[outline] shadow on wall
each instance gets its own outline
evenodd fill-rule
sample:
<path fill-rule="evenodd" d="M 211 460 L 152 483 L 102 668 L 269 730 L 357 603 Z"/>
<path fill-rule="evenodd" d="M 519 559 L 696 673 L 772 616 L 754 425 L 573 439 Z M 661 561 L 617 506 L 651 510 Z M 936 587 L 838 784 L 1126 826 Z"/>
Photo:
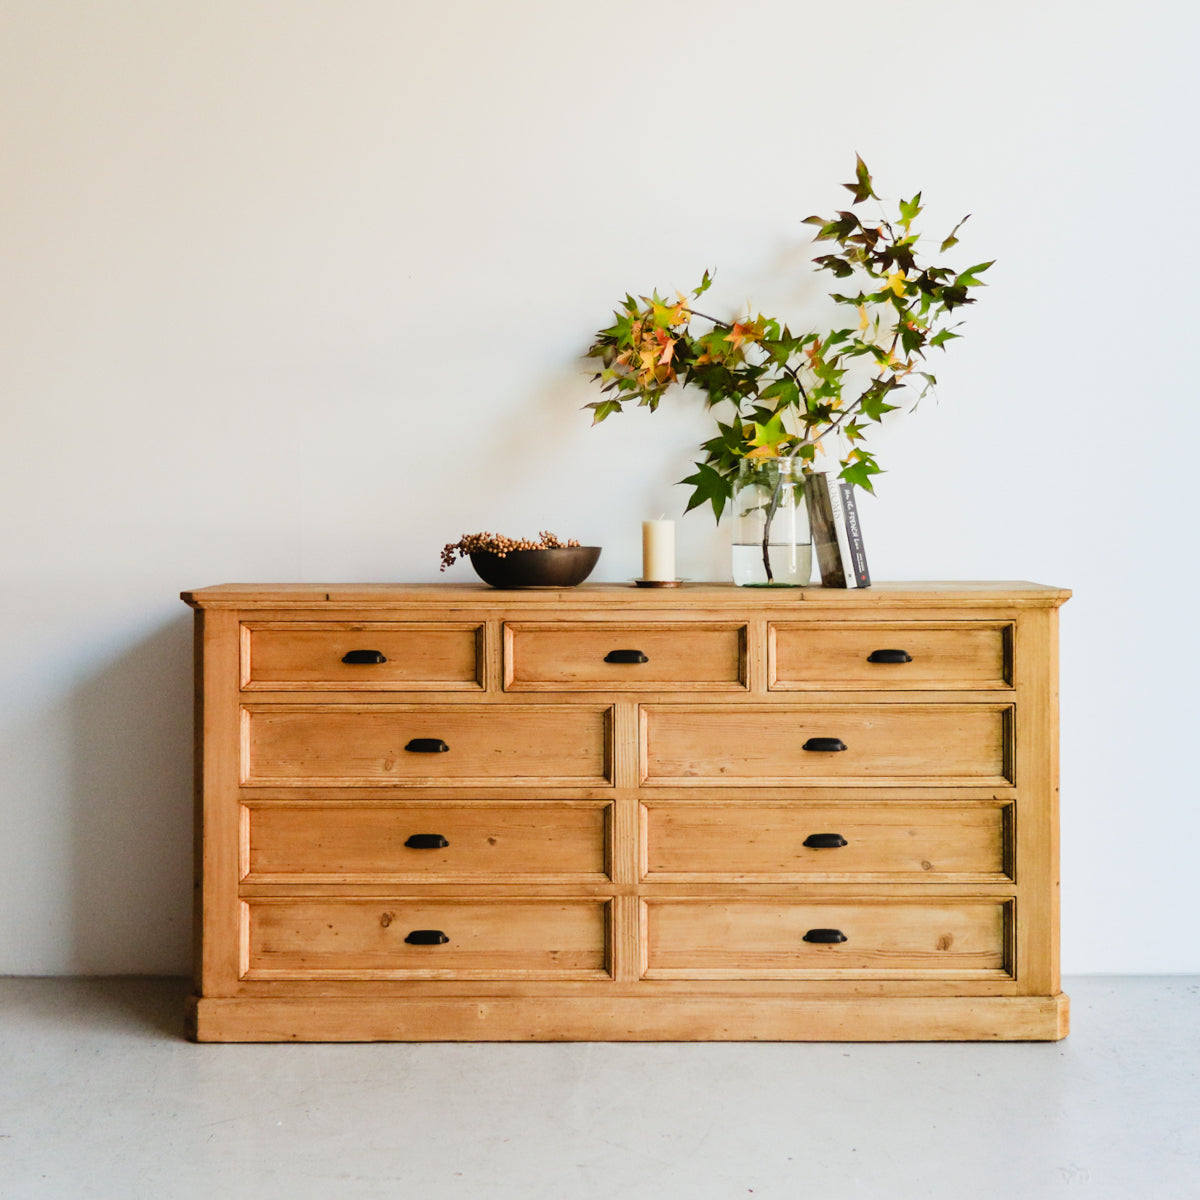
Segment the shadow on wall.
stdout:
<path fill-rule="evenodd" d="M 75 690 L 70 700 L 71 730 L 70 794 L 72 869 L 63 886 L 70 889 L 72 971 L 84 974 L 187 974 L 191 970 L 192 718 L 192 641 L 190 616 L 182 614 L 134 646 Z"/>

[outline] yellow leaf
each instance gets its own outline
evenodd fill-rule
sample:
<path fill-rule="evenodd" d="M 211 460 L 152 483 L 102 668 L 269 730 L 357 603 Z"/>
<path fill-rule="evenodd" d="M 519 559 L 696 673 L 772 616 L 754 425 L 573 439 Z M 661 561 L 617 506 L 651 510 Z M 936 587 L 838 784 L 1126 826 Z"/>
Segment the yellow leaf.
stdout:
<path fill-rule="evenodd" d="M 865 331 L 869 326 L 869 318 L 865 305 L 858 305 L 859 321 L 859 331 Z"/>
<path fill-rule="evenodd" d="M 905 293 L 904 283 L 905 277 L 904 272 L 895 272 L 888 275 L 887 280 L 887 284 L 898 297 L 903 297 Z"/>

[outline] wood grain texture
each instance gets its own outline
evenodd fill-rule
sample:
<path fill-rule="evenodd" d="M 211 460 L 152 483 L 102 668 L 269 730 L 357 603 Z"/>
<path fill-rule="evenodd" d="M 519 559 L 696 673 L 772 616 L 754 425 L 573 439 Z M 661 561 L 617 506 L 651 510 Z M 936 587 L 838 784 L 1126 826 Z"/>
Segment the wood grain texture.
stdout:
<path fill-rule="evenodd" d="M 330 883 L 523 881 L 533 883 L 607 879 L 612 804 L 582 801 L 453 803 L 424 801 L 366 805 L 350 800 L 331 802 L 251 802 L 246 805 L 246 883 Z M 447 843 L 443 846 L 411 846 L 414 835 L 432 835 Z"/>
<path fill-rule="evenodd" d="M 1042 997 L 918 997 L 868 998 L 832 995 L 815 998 L 768 996 L 715 997 L 710 995 L 678 997 L 653 994 L 639 997 L 559 996 L 552 1003 L 535 996 L 315 1000 L 303 998 L 244 1001 L 199 999 L 192 1002 L 190 1023 L 195 1039 L 203 1042 L 370 1041 L 667 1041 L 1055 1041 L 1067 1036 L 1070 1004 L 1064 994 Z"/>
<path fill-rule="evenodd" d="M 646 900 L 647 978 L 779 978 L 796 977 L 917 978 L 951 976 L 966 980 L 983 975 L 1012 975 L 1008 954 L 1012 901 L 983 898 L 930 898 L 848 899 L 814 902 L 783 897 L 725 900 L 716 895 L 703 899 L 650 899 Z M 814 944 L 804 938 L 815 930 L 834 930 L 846 940 L 836 944 Z"/>
<path fill-rule="evenodd" d="M 271 705 L 254 703 L 243 706 L 246 727 L 242 782 L 247 786 L 353 787 L 367 785 L 422 786 L 442 782 L 483 786 L 550 781 L 569 787 L 602 784 L 610 780 L 610 710 L 606 707 L 561 706 L 359 705 Z M 406 748 L 418 740 L 440 741 L 449 748 L 444 752 L 420 752 Z"/>
<path fill-rule="evenodd" d="M 794 783 L 817 784 L 856 783 L 882 786 L 915 783 L 932 786 L 1003 785 L 1010 781 L 1011 706 L 998 704 L 926 705 L 914 702 L 903 705 L 874 706 L 831 703 L 785 706 L 643 705 L 642 782 L 649 786 L 658 784 L 760 787 Z M 805 750 L 806 743 L 817 738 L 838 738 L 847 749 L 835 752 Z"/>
<path fill-rule="evenodd" d="M 737 691 L 746 689 L 746 630 L 743 624 L 564 621 L 556 623 L 507 623 L 505 629 L 506 691 L 512 691 L 701 691 Z M 617 663 L 605 661 L 613 651 L 636 651 L 646 661 Z"/>
<path fill-rule="evenodd" d="M 197 693 L 200 700 L 196 713 L 197 745 L 201 755 L 197 777 L 197 832 L 200 838 L 194 852 L 197 869 L 195 905 L 200 917 L 200 936 L 196 951 L 199 986 L 207 996 L 228 994 L 240 972 L 241 930 L 237 896 L 239 865 L 240 817 L 236 802 L 240 741 L 237 696 L 238 625 L 234 614 L 217 611 L 197 613 L 201 638 Z"/>
<path fill-rule="evenodd" d="M 644 806 L 644 879 L 657 882 L 718 880 L 759 882 L 808 881 L 847 882 L 1012 882 L 1008 873 L 1011 857 L 1011 802 L 913 803 L 890 800 L 867 804 L 768 803 L 751 801 L 690 803 L 646 800 Z M 824 834 L 839 836 L 845 845 L 805 845 L 810 838 Z"/>
<path fill-rule="evenodd" d="M 1067 1033 L 1067 1007 L 1058 980 L 1057 610 L 1070 593 L 1033 584 L 940 583 L 778 591 L 700 584 L 654 592 L 618 585 L 508 593 L 478 585 L 225 585 L 183 594 L 197 612 L 197 1037 L 203 1040 L 1055 1039 Z M 340 660 L 349 649 L 380 649 L 391 675 L 362 675 Z M 866 664 L 877 648 L 905 648 L 910 664 Z M 646 664 L 603 664 L 610 649 L 640 649 Z M 841 737 L 847 751 L 803 751 L 808 737 Z M 845 847 L 803 847 L 810 833 L 840 833 Z M 443 739 L 446 753 L 406 752 L 413 738 Z M 414 946 L 406 934 L 441 929 L 446 943 Z M 818 945 L 804 934 L 839 927 L 847 941 Z M 448 846 L 405 847 L 412 833 L 439 834 Z"/>
<path fill-rule="evenodd" d="M 1010 603 L 1024 607 L 1058 607 L 1071 596 L 1067 589 L 1024 581 L 875 581 L 869 589 L 824 588 L 818 585 L 787 590 L 742 588 L 720 583 L 688 583 L 677 589 L 636 589 L 629 583 L 587 583 L 571 589 L 535 589 L 519 592 L 497 590 L 478 582 L 422 584 L 362 584 L 330 583 L 292 584 L 228 583 L 181 592 L 183 601 L 196 608 L 232 608 L 250 611 L 270 608 L 311 609 L 361 608 L 365 611 L 410 606 L 442 614 L 454 609 L 563 612 L 594 605 L 611 616 L 613 606 L 658 611 L 712 607 L 741 612 L 774 612 L 780 620 L 784 612 L 808 605 L 861 613 L 890 605 L 993 609 Z"/>
<path fill-rule="evenodd" d="M 913 691 L 936 689 L 1006 689 L 1011 686 L 1012 623 L 961 621 L 954 622 L 874 621 L 840 622 L 817 621 L 804 623 L 771 623 L 769 634 L 769 667 L 772 690 L 838 690 L 862 688 Z M 871 654 L 887 649 L 905 651 L 911 662 L 871 662 Z"/>
<path fill-rule="evenodd" d="M 439 690 L 477 690 L 483 685 L 482 626 L 472 623 L 394 622 L 249 622 L 242 624 L 242 685 L 244 690 L 434 691 Z M 385 662 L 349 664 L 342 661 L 347 653 L 372 649 L 384 657 Z"/>
<path fill-rule="evenodd" d="M 305 979 L 333 977 L 361 980 L 397 978 L 424 979 L 531 978 L 558 975 L 579 978 L 608 978 L 608 902 L 595 899 L 533 899 L 510 896 L 489 901 L 430 899 L 406 896 L 367 899 L 283 896 L 245 901 L 248 936 L 246 978 Z M 437 931 L 447 940 L 440 944 L 409 944 L 413 931 Z"/>

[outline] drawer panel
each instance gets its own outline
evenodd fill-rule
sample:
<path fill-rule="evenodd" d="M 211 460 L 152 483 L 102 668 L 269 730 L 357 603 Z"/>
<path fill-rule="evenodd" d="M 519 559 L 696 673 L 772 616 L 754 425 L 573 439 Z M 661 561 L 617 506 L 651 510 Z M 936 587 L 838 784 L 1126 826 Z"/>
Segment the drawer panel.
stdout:
<path fill-rule="evenodd" d="M 376 899 L 307 898 L 255 899 L 244 902 L 245 979 L 387 979 L 608 978 L 609 901 L 601 899 L 423 900 L 387 897 Z M 440 934 L 448 940 L 439 944 L 411 944 L 405 939 L 415 933 Z"/>
<path fill-rule="evenodd" d="M 771 623 L 768 628 L 768 660 L 769 686 L 774 690 L 882 689 L 887 690 L 972 689 L 1007 688 L 1012 686 L 1012 623 L 959 621 L 953 622 Z M 894 661 L 903 656 L 888 652 L 901 651 L 911 661 Z M 891 661 L 870 661 L 873 656 Z"/>
<path fill-rule="evenodd" d="M 241 666 L 243 690 L 325 690 L 354 691 L 479 690 L 482 685 L 482 626 L 470 623 L 317 622 L 245 622 L 241 628 Z M 348 655 L 371 661 L 345 663 L 343 659 Z"/>
<path fill-rule="evenodd" d="M 553 624 L 515 623 L 505 625 L 505 689 L 509 691 L 632 690 L 744 690 L 746 685 L 746 628 L 744 624 L 691 623 L 559 622 Z M 605 661 L 611 657 L 633 661 Z"/>
<path fill-rule="evenodd" d="M 553 786 L 602 786 L 609 783 L 611 721 L 608 707 L 476 704 L 472 705 L 248 705 L 243 706 L 242 782 L 244 786 L 437 786 L 443 784 L 482 786 L 534 784 Z M 446 751 L 433 753 L 423 748 L 441 743 Z"/>
<path fill-rule="evenodd" d="M 318 803 L 252 803 L 244 807 L 243 858 L 246 883 L 304 882 L 317 883 L 413 881 L 435 882 L 524 880 L 529 882 L 586 879 L 594 882 L 606 879 L 611 804 L 585 801 L 367 804 L 350 800 Z"/>
<path fill-rule="evenodd" d="M 661 801 L 643 805 L 643 876 L 652 881 L 732 881 L 821 880 L 1011 882 L 1011 803 L 945 802 L 925 804 L 891 801 L 886 804 L 781 804 Z"/>
<path fill-rule="evenodd" d="M 989 979 L 1011 977 L 1012 900 L 975 898 L 802 901 L 781 897 L 760 899 L 655 899 L 645 902 L 645 978 L 730 978 Z M 838 932 L 846 939 L 833 945 L 805 941 L 824 932 Z"/>
<path fill-rule="evenodd" d="M 1014 782 L 1012 762 L 1012 709 L 1009 704 L 928 704 L 723 706 L 709 705 L 644 705 L 640 707 L 642 781 L 647 785 L 760 787 L 799 784 L 877 786 L 1005 786 Z M 819 745 L 824 740 L 845 746 L 839 752 L 804 748 Z"/>

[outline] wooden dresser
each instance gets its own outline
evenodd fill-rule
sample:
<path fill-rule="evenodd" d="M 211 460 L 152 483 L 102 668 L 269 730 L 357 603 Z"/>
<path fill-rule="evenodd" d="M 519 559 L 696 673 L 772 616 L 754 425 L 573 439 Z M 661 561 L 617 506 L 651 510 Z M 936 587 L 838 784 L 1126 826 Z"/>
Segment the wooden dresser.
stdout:
<path fill-rule="evenodd" d="M 194 1036 L 203 1041 L 338 1040 L 820 1040 L 1059 1039 L 1068 1029 L 1058 967 L 1057 611 L 1069 592 L 1027 583 L 880 584 L 866 591 L 753 589 L 714 584 L 655 590 L 602 584 L 562 590 L 498 591 L 482 585 L 225 585 L 184 593 L 197 618 L 197 995 L 191 1006 Z"/>

